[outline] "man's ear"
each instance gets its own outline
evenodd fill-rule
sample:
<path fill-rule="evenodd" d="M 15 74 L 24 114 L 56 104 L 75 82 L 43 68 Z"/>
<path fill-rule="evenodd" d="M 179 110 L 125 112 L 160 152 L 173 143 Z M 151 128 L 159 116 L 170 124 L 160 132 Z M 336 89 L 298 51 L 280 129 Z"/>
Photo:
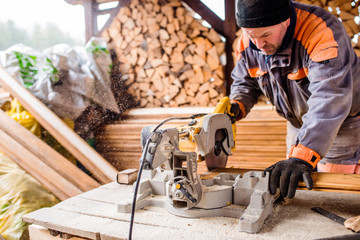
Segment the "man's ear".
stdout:
<path fill-rule="evenodd" d="M 286 27 L 287 29 L 290 24 L 290 18 L 289 18 L 283 22 L 285 27 Z"/>

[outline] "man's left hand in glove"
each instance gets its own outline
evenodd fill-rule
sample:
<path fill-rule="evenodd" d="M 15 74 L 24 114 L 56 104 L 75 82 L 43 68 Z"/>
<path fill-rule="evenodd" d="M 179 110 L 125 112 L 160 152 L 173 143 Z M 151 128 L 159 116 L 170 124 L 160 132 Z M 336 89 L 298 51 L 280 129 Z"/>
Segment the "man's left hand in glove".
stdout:
<path fill-rule="evenodd" d="M 270 178 L 269 187 L 270 193 L 274 195 L 279 187 L 280 191 L 280 197 L 285 198 L 285 197 L 292 198 L 294 197 L 298 184 L 300 180 L 304 181 L 306 186 L 310 191 L 313 187 L 313 181 L 311 177 L 311 173 L 320 159 L 320 157 L 317 153 L 312 150 L 301 145 L 293 146 L 290 152 L 289 159 L 277 162 L 277 163 L 265 169 L 265 172 L 270 172 Z"/>

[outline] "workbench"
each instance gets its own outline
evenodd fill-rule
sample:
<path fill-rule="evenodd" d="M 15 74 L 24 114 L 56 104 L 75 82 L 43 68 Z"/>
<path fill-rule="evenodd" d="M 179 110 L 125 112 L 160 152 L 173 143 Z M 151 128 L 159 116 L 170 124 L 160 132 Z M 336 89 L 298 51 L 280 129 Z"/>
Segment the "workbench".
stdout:
<path fill-rule="evenodd" d="M 185 218 L 172 215 L 162 208 L 153 206 L 136 211 L 133 232 L 133 239 L 215 239 L 275 239 L 279 240 L 284 239 L 312 239 L 327 238 L 342 235 L 354 234 L 343 226 L 311 210 L 311 207 L 321 207 L 345 218 L 360 215 L 360 194 L 328 192 L 318 191 L 298 190 L 294 199 L 283 203 L 275 202 L 272 213 L 266 220 L 259 233 L 253 234 L 239 232 L 237 227 L 239 219 L 226 217 Z M 112 240 L 127 239 L 128 235 L 130 214 L 117 212 L 118 201 L 131 200 L 133 195 L 133 186 L 120 184 L 112 182 L 63 201 L 53 207 L 40 209 L 24 216 L 23 220 L 31 224 L 29 228 L 31 240 L 51 240 L 69 238 L 73 240 L 84 239 L 91 239 Z"/>

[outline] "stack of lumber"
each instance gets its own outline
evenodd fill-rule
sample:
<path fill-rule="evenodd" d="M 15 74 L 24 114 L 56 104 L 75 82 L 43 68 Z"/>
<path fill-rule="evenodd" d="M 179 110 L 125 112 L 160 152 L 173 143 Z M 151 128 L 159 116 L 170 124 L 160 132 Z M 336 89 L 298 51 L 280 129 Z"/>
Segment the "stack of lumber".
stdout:
<path fill-rule="evenodd" d="M 116 60 L 120 62 L 120 70 L 122 77 L 129 87 L 129 91 L 141 101 L 141 107 L 167 107 L 190 106 L 215 106 L 225 93 L 223 66 L 220 59 L 224 54 L 224 43 L 214 29 L 204 26 L 202 20 L 195 19 L 192 12 L 185 8 L 179 0 L 160 1 L 156 0 L 132 0 L 129 6 L 122 7 L 109 29 L 105 30 L 102 36 L 107 40 L 109 48 L 116 51 Z"/>
<path fill-rule="evenodd" d="M 276 112 L 268 105 L 256 105 L 244 120 L 237 122 L 236 149 L 233 153 L 233 155 L 229 157 L 227 167 L 243 168 L 250 169 L 263 169 L 278 161 L 286 158 L 286 121 L 278 116 Z M 189 116 L 195 113 L 210 113 L 214 109 L 210 107 L 188 108 L 183 107 L 182 109 L 176 108 L 157 108 L 135 109 L 127 112 L 127 119 L 106 125 L 100 129 L 96 136 L 96 150 L 115 167 L 119 170 L 130 168 L 138 168 L 142 149 L 140 144 L 141 130 L 144 126 L 157 124 L 169 117 Z M 206 172 L 205 163 L 199 163 L 199 172 Z M 173 126 L 178 124 L 182 125 L 188 122 L 170 122 Z"/>
<path fill-rule="evenodd" d="M 93 179 L 84 173 L 74 165 L 69 162 L 45 143 L 33 135 L 26 129 L 7 116 L 4 112 L 0 111 L 0 149 L 26 171 L 62 200 L 99 186 L 99 183 L 107 183 L 115 180 L 117 171 L 104 159 L 48 108 L 13 78 L 0 66 L 0 83 L 3 88 L 9 92 L 28 110 L 42 126 L 87 169 L 98 182 Z"/>

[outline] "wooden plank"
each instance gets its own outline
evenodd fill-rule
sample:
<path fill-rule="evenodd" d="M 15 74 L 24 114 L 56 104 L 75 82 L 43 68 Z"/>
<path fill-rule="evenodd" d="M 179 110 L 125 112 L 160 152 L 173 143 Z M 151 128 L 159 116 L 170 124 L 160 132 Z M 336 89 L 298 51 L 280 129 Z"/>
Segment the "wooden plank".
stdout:
<path fill-rule="evenodd" d="M 102 183 L 106 183 L 114 180 L 117 173 L 116 169 L 114 168 L 93 149 L 78 135 L 71 129 L 57 116 L 40 101 L 12 77 L 1 67 L 0 70 L 0 84 L 14 96 L 18 99 L 23 106 L 34 116 L 36 120 L 72 154 L 76 158 Z"/>
<path fill-rule="evenodd" d="M 24 216 L 23 220 L 29 223 L 33 223 L 42 226 L 46 228 L 68 233 L 75 236 L 91 239 L 114 240 L 127 239 L 128 235 L 129 225 L 128 221 L 112 219 L 111 218 L 99 217 L 69 211 L 65 211 L 54 208 L 43 208 Z M 160 218 L 156 217 L 156 222 L 154 222 L 154 217 L 145 212 L 143 215 L 147 215 L 149 216 L 141 219 L 145 220 L 146 224 L 135 223 L 133 230 L 133 239 L 148 239 L 151 235 L 150 239 L 180 239 L 184 239 L 184 229 L 172 224 L 170 221 L 168 224 Z M 192 220 L 181 218 L 184 227 L 190 227 L 189 222 L 195 222 Z M 192 236 L 200 240 L 203 234 L 194 232 Z M 173 219 L 180 220 L 175 216 L 169 216 Z M 235 226 L 236 219 L 232 219 L 233 223 Z M 192 226 L 191 229 L 194 229 L 199 226 Z M 211 233 L 206 234 L 209 238 Z M 108 213 L 110 212 L 103 212 L 103 215 Z M 215 235 L 220 236 L 217 232 Z M 116 213 L 115 208 L 113 213 Z M 166 214 L 160 214 L 163 216 Z"/>
<path fill-rule="evenodd" d="M 55 171 L 39 159 L 33 154 L 2 130 L 0 130 L 0 150 L 2 151 L 10 158 L 14 161 L 22 168 L 31 175 L 42 184 L 57 197 L 61 200 L 64 200 L 70 198 L 83 192 Z"/>
<path fill-rule="evenodd" d="M 34 135 L 24 127 L 12 119 L 5 113 L 0 109 L 0 128 L 20 144 L 27 149 L 39 159 L 53 169 L 59 174 L 78 188 L 83 191 L 88 191 L 95 188 L 101 185 L 61 155 L 40 139 Z"/>
<path fill-rule="evenodd" d="M 138 174 L 138 170 L 136 169 L 127 169 L 122 171 L 117 174 L 117 179 L 115 180 L 119 183 L 124 184 L 130 184 L 134 183 L 136 179 Z"/>
<path fill-rule="evenodd" d="M 63 234 L 59 233 L 58 235 L 54 236 L 51 234 L 49 229 L 43 227 L 38 225 L 33 224 L 28 227 L 29 231 L 30 239 L 39 240 L 62 240 L 67 238 L 63 237 Z M 71 240 L 81 240 L 86 238 L 83 238 L 71 236 Z M 55 232 L 54 230 L 53 232 Z"/>
<path fill-rule="evenodd" d="M 313 172 L 312 175 L 314 185 L 314 190 L 319 191 L 332 191 L 336 192 L 338 191 L 343 192 L 356 193 L 360 194 L 360 174 L 349 174 L 331 173 Z M 248 169 L 226 168 L 220 168 L 203 175 L 202 178 L 211 178 L 222 172 L 242 174 L 250 170 Z M 300 181 L 299 186 L 303 189 L 306 185 Z"/>
<path fill-rule="evenodd" d="M 100 233 L 102 229 L 105 225 L 112 223 L 112 219 L 98 218 L 91 216 L 82 215 L 77 213 L 59 210 L 52 208 L 42 208 L 23 217 L 23 220 L 29 223 L 34 223 L 43 227 L 61 232 L 65 232 L 72 235 L 85 238 L 94 239 L 100 239 Z M 125 225 L 123 229 L 125 231 Z"/>

